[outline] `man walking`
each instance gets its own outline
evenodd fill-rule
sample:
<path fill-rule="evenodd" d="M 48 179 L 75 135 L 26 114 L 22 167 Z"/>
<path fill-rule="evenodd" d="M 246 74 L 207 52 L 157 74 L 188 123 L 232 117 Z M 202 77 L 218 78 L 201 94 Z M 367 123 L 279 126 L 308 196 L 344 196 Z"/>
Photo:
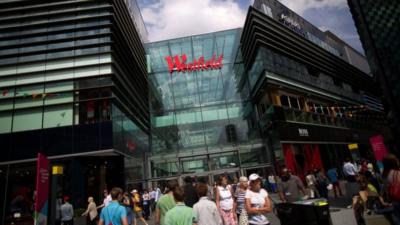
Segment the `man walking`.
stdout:
<path fill-rule="evenodd" d="M 282 171 L 281 182 L 278 184 L 278 188 L 279 196 L 282 202 L 293 202 L 308 198 L 307 194 L 302 182 L 299 177 L 290 174 L 287 168 L 283 168 Z M 302 192 L 304 196 L 302 199 L 300 192 Z"/>
<path fill-rule="evenodd" d="M 68 196 L 64 196 L 64 203 L 61 207 L 61 220 L 63 224 L 64 225 L 73 225 L 73 213 L 74 215 L 73 207 L 69 202 L 69 198 Z"/>
<path fill-rule="evenodd" d="M 194 214 L 193 209 L 185 205 L 184 200 L 184 192 L 182 188 L 178 187 L 173 191 L 173 193 L 174 199 L 176 203 L 176 206 L 168 211 L 166 214 L 165 219 L 165 225 L 196 225 L 196 218 Z"/>
<path fill-rule="evenodd" d="M 157 201 L 155 215 L 155 224 L 158 225 L 165 225 L 165 221 L 164 223 L 166 213 L 176 205 L 173 195 L 173 191 L 179 186 L 177 181 L 175 180 L 172 180 L 168 181 L 167 186 L 168 192 L 164 195 Z"/>
<path fill-rule="evenodd" d="M 99 225 L 128 225 L 127 215 L 125 207 L 119 204 L 119 202 L 122 198 L 122 194 L 123 192 L 121 188 L 116 187 L 112 188 L 112 189 L 110 193 L 112 201 L 101 211 Z"/>

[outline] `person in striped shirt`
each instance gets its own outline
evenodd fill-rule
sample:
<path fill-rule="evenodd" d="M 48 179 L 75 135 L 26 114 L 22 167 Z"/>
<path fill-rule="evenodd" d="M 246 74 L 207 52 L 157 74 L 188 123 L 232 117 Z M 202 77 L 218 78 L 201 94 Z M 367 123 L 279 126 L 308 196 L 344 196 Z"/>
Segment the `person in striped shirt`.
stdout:
<path fill-rule="evenodd" d="M 237 205 L 236 211 L 237 217 L 238 219 L 240 216 L 240 215 L 245 208 L 245 197 L 248 186 L 248 181 L 247 177 L 243 176 L 239 178 L 239 184 L 237 190 L 236 188 L 235 197 Z"/>

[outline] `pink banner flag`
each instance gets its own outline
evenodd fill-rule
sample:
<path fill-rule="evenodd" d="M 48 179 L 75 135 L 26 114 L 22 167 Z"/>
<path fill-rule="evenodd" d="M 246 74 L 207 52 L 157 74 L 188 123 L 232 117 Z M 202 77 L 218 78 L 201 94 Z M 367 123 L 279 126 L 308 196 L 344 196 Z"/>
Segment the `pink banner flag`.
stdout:
<path fill-rule="evenodd" d="M 381 162 L 383 158 L 387 153 L 387 151 L 386 147 L 384 143 L 384 139 L 382 135 L 377 135 L 370 138 L 370 143 L 372 147 L 376 160 Z"/>
<path fill-rule="evenodd" d="M 47 225 L 48 205 L 49 183 L 49 177 L 50 173 L 49 168 L 49 161 L 47 157 L 40 153 L 38 153 L 37 167 L 36 176 L 36 186 L 35 209 L 35 225 Z"/>

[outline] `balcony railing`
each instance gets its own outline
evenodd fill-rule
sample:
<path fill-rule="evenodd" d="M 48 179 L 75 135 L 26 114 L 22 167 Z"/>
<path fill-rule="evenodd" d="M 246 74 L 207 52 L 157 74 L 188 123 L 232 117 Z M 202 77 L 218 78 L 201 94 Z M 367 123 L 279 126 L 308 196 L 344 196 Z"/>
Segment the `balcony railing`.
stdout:
<path fill-rule="evenodd" d="M 264 130 L 268 128 L 268 125 L 275 121 L 283 121 L 304 123 L 318 125 L 335 127 L 339 128 L 356 129 L 375 129 L 380 125 L 376 123 L 371 123 L 371 121 L 365 121 L 353 119 L 342 117 L 336 117 L 318 113 L 307 112 L 291 108 L 275 106 L 270 106 L 265 114 L 261 117 L 260 124 L 261 129 Z"/>
<path fill-rule="evenodd" d="M 305 83 L 309 84 L 322 90 L 325 90 L 339 95 L 356 101 L 363 102 L 363 100 L 362 95 L 339 87 L 331 83 L 327 82 L 305 73 L 302 73 L 296 72 L 292 70 L 288 70 L 287 72 L 277 73 L 280 75 Z M 266 72 L 269 73 L 271 72 Z"/>

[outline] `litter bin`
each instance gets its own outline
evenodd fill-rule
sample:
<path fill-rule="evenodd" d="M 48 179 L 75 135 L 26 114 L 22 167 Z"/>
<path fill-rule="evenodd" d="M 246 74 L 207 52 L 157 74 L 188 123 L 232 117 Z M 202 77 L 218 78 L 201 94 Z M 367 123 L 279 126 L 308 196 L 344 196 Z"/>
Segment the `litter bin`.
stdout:
<path fill-rule="evenodd" d="M 306 225 L 332 225 L 332 223 L 329 210 L 329 206 L 326 199 L 314 199 L 308 200 L 295 202 L 291 203 L 281 203 L 274 205 L 277 211 L 277 215 L 280 220 L 281 225 L 299 225 L 297 224 Z"/>

